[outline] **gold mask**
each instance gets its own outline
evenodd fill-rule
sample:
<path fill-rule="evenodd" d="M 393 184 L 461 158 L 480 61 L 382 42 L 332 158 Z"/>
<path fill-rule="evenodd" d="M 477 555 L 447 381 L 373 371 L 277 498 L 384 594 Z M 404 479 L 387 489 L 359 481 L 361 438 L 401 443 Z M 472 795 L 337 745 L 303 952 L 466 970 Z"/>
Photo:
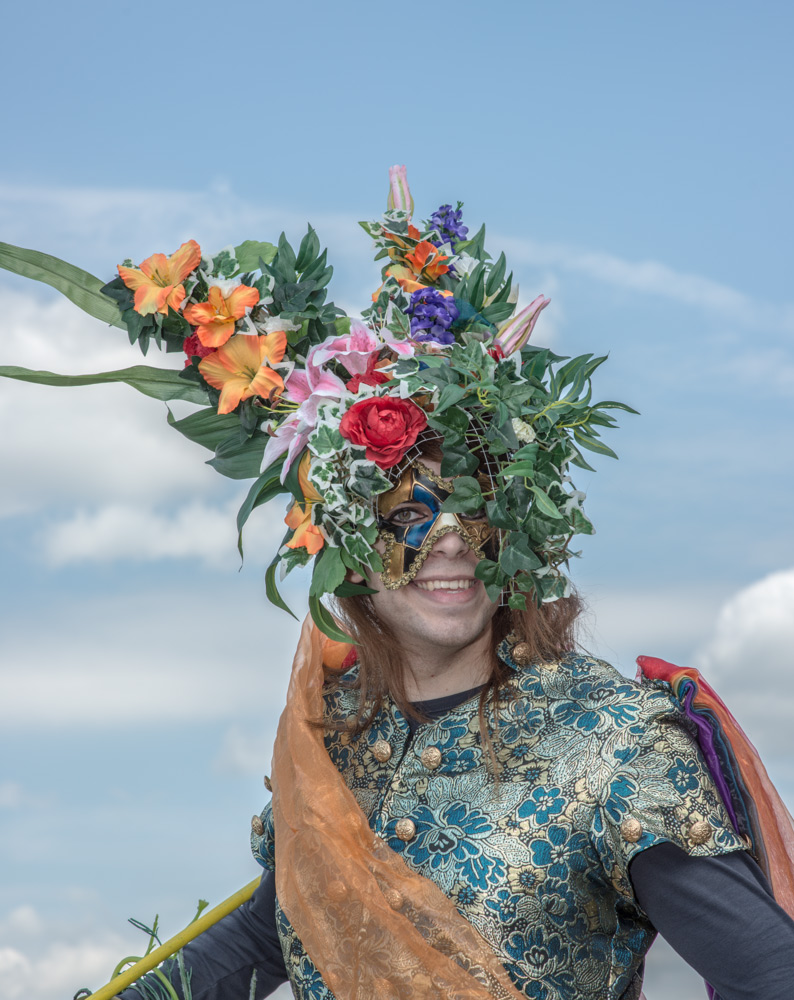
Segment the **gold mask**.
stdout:
<path fill-rule="evenodd" d="M 392 489 L 379 496 L 377 513 L 380 538 L 385 546 L 381 579 L 386 589 L 395 590 L 411 582 L 416 576 L 436 541 L 444 535 L 453 532 L 461 536 L 480 559 L 487 557 L 495 560 L 498 547 L 499 531 L 491 526 L 483 514 L 473 516 L 461 513 L 441 513 L 441 505 L 453 493 L 453 480 L 440 477 L 420 461 L 414 460 L 403 472 L 399 480 Z M 422 504 L 429 510 L 430 516 L 415 523 L 400 523 L 392 514 L 399 505 L 407 503 Z M 478 477 L 484 490 L 489 490 L 493 487 L 488 477 L 481 473 Z"/>

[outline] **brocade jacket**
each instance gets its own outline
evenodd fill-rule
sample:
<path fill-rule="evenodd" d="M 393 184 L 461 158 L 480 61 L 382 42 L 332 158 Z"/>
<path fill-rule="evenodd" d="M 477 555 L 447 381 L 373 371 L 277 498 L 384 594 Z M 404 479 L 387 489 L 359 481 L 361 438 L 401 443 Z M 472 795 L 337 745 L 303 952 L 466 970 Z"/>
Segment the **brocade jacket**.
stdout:
<path fill-rule="evenodd" d="M 573 653 L 554 663 L 518 666 L 506 641 L 497 652 L 512 671 L 507 687 L 488 699 L 485 714 L 498 767 L 491 766 L 480 734 L 478 695 L 411 734 L 409 724 L 393 703 L 386 703 L 364 733 L 326 731 L 326 745 L 331 759 L 354 794 L 371 827 L 413 869 L 436 883 L 499 956 L 518 990 L 534 1000 L 628 1000 L 640 994 L 644 956 L 656 933 L 634 897 L 627 866 L 636 853 L 667 840 L 695 856 L 722 854 L 747 847 L 734 830 L 686 722 L 666 683 L 636 684 L 600 660 Z M 288 975 L 298 1000 L 333 1000 L 333 996 L 277 903 L 277 922 Z M 268 805 L 251 838 L 254 855 L 265 867 L 275 868 L 272 814 Z M 326 694 L 326 717 L 340 722 L 356 714 L 358 691 L 342 687 Z"/>

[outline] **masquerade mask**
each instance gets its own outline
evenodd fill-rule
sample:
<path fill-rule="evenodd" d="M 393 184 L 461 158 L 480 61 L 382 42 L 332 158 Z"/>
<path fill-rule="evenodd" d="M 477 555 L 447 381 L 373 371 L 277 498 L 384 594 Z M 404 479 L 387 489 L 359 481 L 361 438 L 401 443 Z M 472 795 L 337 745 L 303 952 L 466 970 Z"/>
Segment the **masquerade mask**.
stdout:
<path fill-rule="evenodd" d="M 460 513 L 441 513 L 441 505 L 453 493 L 453 482 L 438 475 L 420 461 L 415 460 L 405 469 L 396 485 L 378 498 L 378 516 L 379 538 L 385 545 L 381 578 L 386 588 L 393 590 L 412 582 L 437 540 L 448 533 L 454 532 L 461 536 L 479 558 L 497 559 L 499 532 L 489 524 L 484 514 L 472 516 Z M 481 473 L 479 477 L 484 489 L 491 489 L 489 478 Z"/>

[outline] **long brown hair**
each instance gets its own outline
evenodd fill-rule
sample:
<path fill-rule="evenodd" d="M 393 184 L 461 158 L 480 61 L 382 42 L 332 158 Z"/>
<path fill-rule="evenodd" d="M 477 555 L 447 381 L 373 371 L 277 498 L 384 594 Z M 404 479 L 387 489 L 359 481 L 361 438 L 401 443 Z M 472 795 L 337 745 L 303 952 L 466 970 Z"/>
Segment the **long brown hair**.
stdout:
<path fill-rule="evenodd" d="M 359 669 L 354 686 L 360 693 L 358 713 L 353 720 L 346 723 L 345 727 L 357 733 L 367 729 L 386 698 L 391 698 L 403 715 L 424 721 L 425 717 L 413 707 L 406 696 L 404 669 L 399 637 L 378 617 L 369 596 L 337 599 L 337 612 L 343 626 L 356 643 Z M 490 692 L 497 694 L 509 678 L 510 670 L 495 654 L 500 641 L 510 636 L 516 645 L 521 642 L 522 662 L 552 662 L 575 648 L 576 621 L 583 607 L 577 594 L 538 606 L 528 596 L 526 611 L 514 610 L 502 605 L 497 609 L 491 621 L 492 637 L 491 671 L 480 698 L 481 729 L 484 723 L 483 710 Z"/>

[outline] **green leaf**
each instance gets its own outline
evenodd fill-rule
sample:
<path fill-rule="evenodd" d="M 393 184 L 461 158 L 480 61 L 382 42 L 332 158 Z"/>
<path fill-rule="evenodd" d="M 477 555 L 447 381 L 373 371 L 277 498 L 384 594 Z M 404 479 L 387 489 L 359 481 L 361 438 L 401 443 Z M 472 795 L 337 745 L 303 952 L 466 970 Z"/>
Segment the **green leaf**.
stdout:
<path fill-rule="evenodd" d="M 582 447 L 595 453 L 602 454 L 617 459 L 618 457 L 614 451 L 598 439 L 589 435 L 584 434 L 580 429 L 574 429 L 574 438 Z M 2 369 L 0 369 L 0 374 L 2 374 Z"/>
<path fill-rule="evenodd" d="M 460 475 L 468 475 L 476 471 L 479 463 L 477 458 L 469 449 L 464 438 L 452 439 L 447 438 L 444 442 L 444 451 L 440 470 L 442 477 L 454 477 Z"/>
<path fill-rule="evenodd" d="M 564 517 L 550 498 L 540 487 L 533 485 L 530 488 L 535 498 L 536 505 L 538 511 L 551 518 L 564 520 Z"/>
<path fill-rule="evenodd" d="M 511 531 L 508 535 L 505 545 L 499 557 L 499 563 L 506 574 L 510 577 L 516 576 L 520 572 L 530 572 L 541 567 L 542 562 L 532 549 L 527 535 L 522 532 Z"/>
<path fill-rule="evenodd" d="M 346 580 L 333 591 L 335 597 L 347 597 L 368 595 L 378 593 L 378 591 L 362 584 L 356 584 Z"/>
<path fill-rule="evenodd" d="M 526 596 L 522 593 L 513 593 L 508 599 L 508 605 L 511 609 L 525 611 L 526 609 Z"/>
<path fill-rule="evenodd" d="M 347 643 L 353 643 L 352 637 L 339 628 L 334 618 L 322 603 L 318 597 L 314 596 L 309 596 L 309 607 L 312 618 L 314 622 L 317 626 L 325 635 L 334 640 Z"/>
<path fill-rule="evenodd" d="M 235 255 L 242 272 L 253 272 L 260 269 L 260 260 L 266 264 L 270 264 L 276 256 L 277 249 L 272 243 L 247 240 L 235 248 Z"/>
<path fill-rule="evenodd" d="M 505 254 L 501 253 L 499 257 L 491 269 L 487 279 L 485 288 L 487 297 L 490 297 L 496 293 L 503 280 L 506 270 L 506 261 Z"/>
<path fill-rule="evenodd" d="M 285 487 L 281 484 L 279 470 L 275 473 L 268 471 L 259 477 L 252 485 L 246 497 L 237 514 L 238 542 L 238 548 L 241 558 L 243 557 L 242 534 L 244 526 L 252 510 L 285 491 Z"/>
<path fill-rule="evenodd" d="M 512 529 L 517 527 L 517 522 L 515 517 L 510 510 L 506 494 L 501 490 L 497 490 L 494 499 L 487 501 L 485 507 L 488 520 L 491 525 L 499 528 Z"/>
<path fill-rule="evenodd" d="M 167 419 L 169 424 L 190 440 L 201 445 L 214 452 L 220 443 L 229 437 L 234 430 L 239 429 L 240 421 L 235 413 L 219 415 L 214 407 L 209 407 L 197 411 L 182 419 L 176 419 L 169 408 Z"/>
<path fill-rule="evenodd" d="M 532 461 L 525 460 L 511 463 L 501 470 L 502 474 L 506 476 L 518 476 L 528 478 L 533 476 L 535 469 L 535 463 Z"/>
<path fill-rule="evenodd" d="M 311 596 L 319 597 L 326 593 L 333 593 L 344 580 L 347 570 L 342 557 L 341 550 L 337 547 L 326 544 L 316 557 L 309 592 Z"/>
<path fill-rule="evenodd" d="M 38 384 L 57 386 L 79 386 L 110 383 L 124 383 L 153 398 L 165 401 L 173 399 L 181 399 L 196 403 L 208 403 L 208 395 L 205 389 L 181 377 L 178 371 L 140 365 L 125 369 L 82 376 L 61 375 L 45 371 L 36 371 L 14 366 L 0 366 L 0 376 Z"/>
<path fill-rule="evenodd" d="M 308 230 L 301 242 L 295 264 L 295 268 L 299 273 L 305 271 L 308 267 L 318 256 L 320 249 L 320 245 L 319 240 L 314 229 L 309 225 Z"/>
<path fill-rule="evenodd" d="M 441 413 L 434 410 L 428 422 L 430 427 L 441 431 L 442 436 L 446 436 L 446 431 L 452 431 L 458 436 L 465 435 L 469 428 L 469 418 L 466 411 L 457 406 L 451 406 Z"/>
<path fill-rule="evenodd" d="M 488 596 L 491 601 L 495 601 L 499 599 L 503 588 L 507 582 L 507 578 L 498 563 L 492 561 L 486 558 L 479 561 L 475 569 L 475 577 L 484 583 Z"/>
<path fill-rule="evenodd" d="M 626 404 L 624 404 L 616 401 L 606 400 L 593 405 L 593 409 L 619 409 L 636 415 L 640 415 L 640 411 L 637 410 Z"/>
<path fill-rule="evenodd" d="M 455 383 L 450 383 L 445 385 L 440 394 L 438 403 L 433 413 L 439 414 L 460 401 L 466 394 L 466 388 Z"/>
<path fill-rule="evenodd" d="M 584 514 L 580 509 L 573 508 L 571 512 L 571 521 L 574 533 L 581 534 L 591 535 L 595 533 L 595 529 L 592 523 Z"/>
<path fill-rule="evenodd" d="M 118 306 L 109 296 L 102 294 L 101 289 L 105 283 L 89 273 L 56 257 L 37 251 L 0 242 L 0 267 L 20 275 L 51 285 L 88 314 L 110 325 L 123 329 L 125 325 Z"/>
<path fill-rule="evenodd" d="M 475 478 L 468 476 L 459 476 L 453 480 L 453 494 L 442 502 L 441 509 L 442 513 L 452 513 L 459 512 L 475 514 L 483 509 L 484 501 L 479 483 Z"/>
<path fill-rule="evenodd" d="M 321 425 L 312 436 L 311 443 L 311 451 L 319 458 L 328 458 L 337 454 L 344 448 L 345 440 L 339 431 L 329 425 Z"/>
<path fill-rule="evenodd" d="M 255 478 L 260 474 L 262 458 L 268 437 L 264 434 L 256 434 L 252 438 L 242 439 L 239 434 L 232 434 L 217 446 L 215 457 L 206 462 L 222 475 L 232 479 L 248 479 Z"/>
<path fill-rule="evenodd" d="M 298 621 L 297 617 L 284 601 L 277 588 L 275 574 L 280 559 L 277 555 L 266 571 L 265 578 L 266 596 L 271 603 L 285 611 Z"/>

